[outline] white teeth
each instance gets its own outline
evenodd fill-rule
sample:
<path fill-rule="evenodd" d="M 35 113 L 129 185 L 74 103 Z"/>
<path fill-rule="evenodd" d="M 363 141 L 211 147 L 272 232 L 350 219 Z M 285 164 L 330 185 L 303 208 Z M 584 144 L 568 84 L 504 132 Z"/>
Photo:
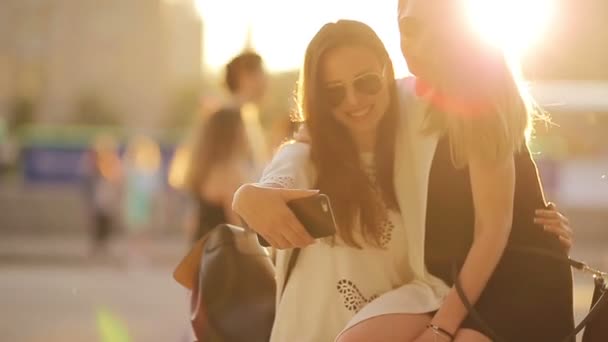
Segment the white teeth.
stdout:
<path fill-rule="evenodd" d="M 370 107 L 366 107 L 366 108 L 359 111 L 349 113 L 349 116 L 356 117 L 362 117 L 366 115 L 369 111 L 372 108 Z"/>

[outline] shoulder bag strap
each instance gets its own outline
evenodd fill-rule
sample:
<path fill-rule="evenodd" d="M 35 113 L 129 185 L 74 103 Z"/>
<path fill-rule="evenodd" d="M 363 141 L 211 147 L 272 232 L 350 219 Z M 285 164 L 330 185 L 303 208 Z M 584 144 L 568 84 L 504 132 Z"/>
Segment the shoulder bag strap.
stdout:
<path fill-rule="evenodd" d="M 523 247 L 525 248 L 512 248 L 511 253 L 513 251 L 540 255 L 558 260 L 567 263 L 574 268 L 583 271 L 593 273 L 596 281 L 596 286 L 601 286 L 602 293 L 588 313 L 569 335 L 562 340 L 565 342 L 570 342 L 591 321 L 604 306 L 608 305 L 608 291 L 604 280 L 607 276 L 607 274 L 594 269 L 590 267 L 585 263 L 558 255 L 541 249 Z M 467 298 L 459 278 L 458 266 L 454 263 L 452 269 L 452 273 L 455 288 L 460 298 L 467 310 L 469 314 L 480 326 L 484 331 L 482 332 L 494 341 L 501 342 L 506 341 L 498 336 L 481 317 L 479 313 Z"/>

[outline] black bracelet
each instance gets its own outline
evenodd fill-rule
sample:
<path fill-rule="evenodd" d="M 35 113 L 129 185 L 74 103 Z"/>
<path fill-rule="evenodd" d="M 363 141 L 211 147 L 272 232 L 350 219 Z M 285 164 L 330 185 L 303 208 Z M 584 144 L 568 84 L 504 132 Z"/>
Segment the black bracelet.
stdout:
<path fill-rule="evenodd" d="M 444 335 L 450 339 L 450 341 L 454 340 L 454 335 L 442 328 L 434 324 L 430 323 L 427 326 L 427 328 L 431 329 L 435 332 Z"/>

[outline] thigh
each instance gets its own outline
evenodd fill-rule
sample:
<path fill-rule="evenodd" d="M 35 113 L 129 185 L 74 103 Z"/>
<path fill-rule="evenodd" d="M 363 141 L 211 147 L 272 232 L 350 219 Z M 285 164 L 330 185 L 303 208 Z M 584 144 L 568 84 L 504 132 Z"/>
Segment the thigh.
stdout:
<path fill-rule="evenodd" d="M 454 342 L 491 342 L 491 339 L 479 332 L 475 330 L 469 329 L 459 329 L 454 339 Z"/>
<path fill-rule="evenodd" d="M 432 317 L 427 314 L 387 314 L 370 318 L 355 325 L 342 333 L 337 340 L 339 342 L 354 342 L 375 341 L 379 342 L 390 341 L 412 341 L 421 334 L 426 328 Z"/>

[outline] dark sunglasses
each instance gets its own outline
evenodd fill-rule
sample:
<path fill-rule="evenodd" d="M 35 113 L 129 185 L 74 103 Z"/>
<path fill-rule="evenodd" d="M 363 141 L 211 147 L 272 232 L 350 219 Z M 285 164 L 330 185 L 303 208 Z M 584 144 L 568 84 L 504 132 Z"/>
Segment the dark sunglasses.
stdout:
<path fill-rule="evenodd" d="M 355 91 L 361 94 L 368 95 L 377 95 L 382 89 L 384 85 L 383 78 L 385 69 L 384 67 L 381 73 L 371 72 L 360 75 L 353 79 L 350 83 Z M 341 82 L 334 85 L 329 86 L 324 89 L 325 96 L 324 96 L 328 104 L 333 107 L 337 107 L 343 102 L 346 97 L 347 91 L 347 83 Z"/>

